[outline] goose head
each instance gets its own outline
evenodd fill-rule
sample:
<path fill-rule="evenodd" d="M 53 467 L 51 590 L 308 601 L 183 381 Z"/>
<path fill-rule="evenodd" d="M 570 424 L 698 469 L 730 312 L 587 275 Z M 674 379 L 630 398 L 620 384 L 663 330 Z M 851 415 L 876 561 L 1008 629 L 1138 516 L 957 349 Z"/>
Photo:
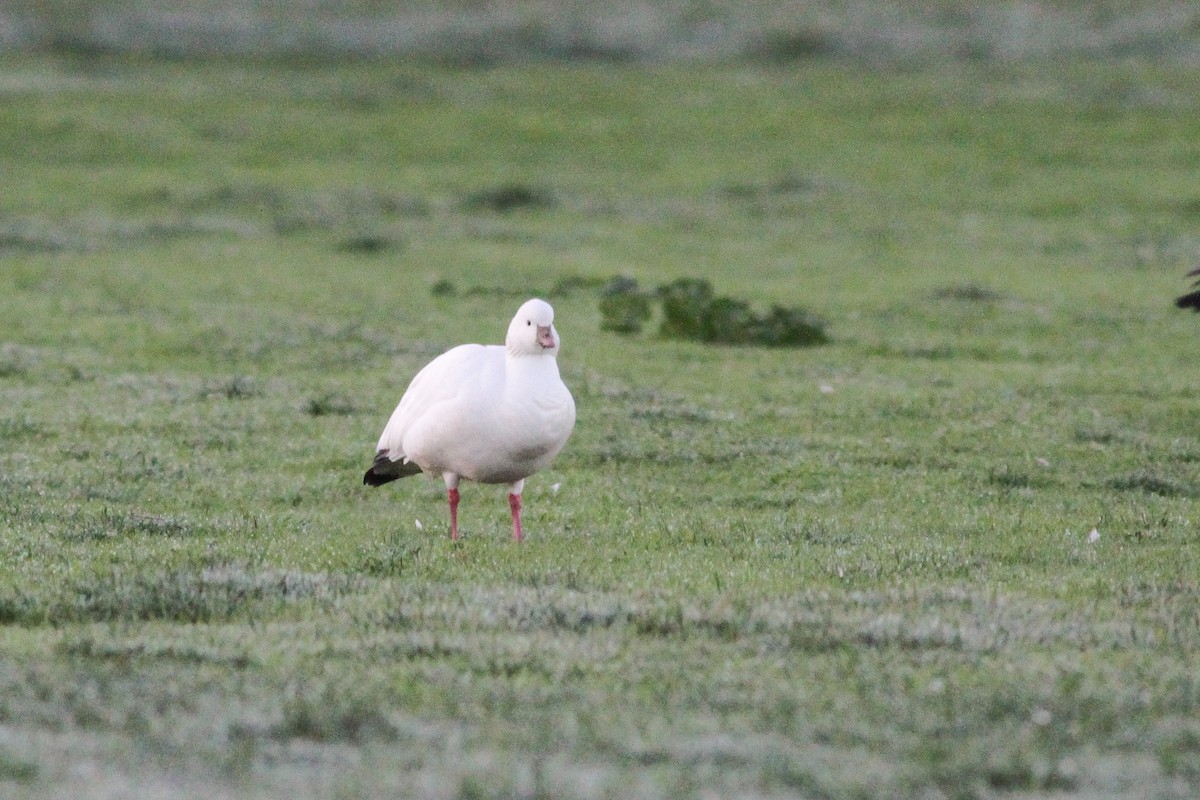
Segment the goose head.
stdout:
<path fill-rule="evenodd" d="M 538 355 L 542 354 L 556 356 L 561 341 L 553 324 L 554 312 L 550 304 L 540 299 L 534 298 L 524 303 L 517 312 L 509 326 L 506 338 L 506 348 L 511 355 Z"/>

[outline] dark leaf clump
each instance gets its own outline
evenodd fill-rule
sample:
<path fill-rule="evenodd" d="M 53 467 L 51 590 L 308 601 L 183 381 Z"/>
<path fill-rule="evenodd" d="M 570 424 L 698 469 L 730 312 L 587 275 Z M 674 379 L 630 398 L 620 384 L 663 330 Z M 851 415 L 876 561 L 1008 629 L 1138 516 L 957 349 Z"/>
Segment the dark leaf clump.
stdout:
<path fill-rule="evenodd" d="M 602 290 L 599 307 L 602 315 L 601 329 L 628 334 L 639 334 L 652 315 L 651 300 L 649 296 L 638 289 L 636 281 L 626 277 L 618 277 L 609 282 Z"/>
<path fill-rule="evenodd" d="M 400 248 L 400 242 L 386 235 L 374 234 L 363 234 L 346 238 L 336 246 L 339 252 L 363 255 L 375 255 Z"/>
<path fill-rule="evenodd" d="M 774 306 L 764 315 L 756 314 L 746 301 L 716 294 L 708 281 L 695 278 L 681 278 L 652 292 L 641 291 L 631 278 L 618 278 L 607 286 L 600 301 L 603 329 L 625 333 L 639 333 L 650 318 L 653 298 L 661 304 L 662 316 L 659 331 L 661 337 L 717 344 L 801 347 L 823 344 L 829 341 L 822 322 L 803 309 Z"/>
<path fill-rule="evenodd" d="M 464 204 L 469 211 L 488 211 L 502 214 L 520 210 L 543 210 L 553 208 L 558 204 L 553 194 L 547 190 L 540 187 L 518 183 L 509 183 L 475 192 L 466 197 Z"/>

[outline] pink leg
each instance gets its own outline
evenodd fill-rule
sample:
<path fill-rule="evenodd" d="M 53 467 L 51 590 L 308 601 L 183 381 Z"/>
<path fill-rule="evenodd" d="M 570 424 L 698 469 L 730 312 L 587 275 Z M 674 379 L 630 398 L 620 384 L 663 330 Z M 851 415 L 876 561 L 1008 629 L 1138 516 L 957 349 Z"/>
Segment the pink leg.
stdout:
<path fill-rule="evenodd" d="M 455 487 L 448 489 L 448 498 L 450 511 L 451 531 L 452 541 L 458 541 L 457 518 L 457 509 L 460 497 L 459 492 Z"/>
<path fill-rule="evenodd" d="M 521 502 L 521 497 L 519 494 L 509 493 L 509 502 L 512 515 L 513 525 L 513 537 L 515 541 L 520 542 L 523 540 L 523 535 L 520 518 Z"/>

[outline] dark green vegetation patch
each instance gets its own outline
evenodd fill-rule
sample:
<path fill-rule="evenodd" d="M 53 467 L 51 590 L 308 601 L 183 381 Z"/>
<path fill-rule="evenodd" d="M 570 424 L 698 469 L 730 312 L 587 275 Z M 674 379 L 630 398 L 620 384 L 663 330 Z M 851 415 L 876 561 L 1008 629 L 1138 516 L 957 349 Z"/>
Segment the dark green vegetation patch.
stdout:
<path fill-rule="evenodd" d="M 729 297 L 716 295 L 707 279 L 682 278 L 660 286 L 652 293 L 641 291 L 634 280 L 617 278 L 604 288 L 600 306 L 603 329 L 624 333 L 638 333 L 652 315 L 652 297 L 661 303 L 661 322 L 658 334 L 665 338 L 729 345 L 756 345 L 776 347 L 802 347 L 828 343 L 829 339 L 825 332 L 823 323 L 804 310 L 775 305 L 764 315 L 754 313 L 747 302 Z"/>

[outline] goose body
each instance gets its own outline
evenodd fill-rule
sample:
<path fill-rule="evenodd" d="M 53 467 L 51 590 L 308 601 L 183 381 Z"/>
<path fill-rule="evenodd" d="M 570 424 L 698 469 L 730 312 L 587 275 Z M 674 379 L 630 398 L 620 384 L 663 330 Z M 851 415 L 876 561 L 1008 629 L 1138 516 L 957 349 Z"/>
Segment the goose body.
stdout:
<path fill-rule="evenodd" d="M 575 424 L 575 401 L 561 379 L 556 362 L 560 341 L 553 323 L 554 311 L 547 302 L 535 298 L 523 304 L 509 325 L 504 346 L 469 344 L 454 347 L 425 366 L 412 380 L 381 434 L 374 462 L 364 475 L 364 484 L 375 486 L 421 472 L 442 476 L 448 492 L 452 538 L 457 539 L 458 485 L 461 479 L 490 484 L 508 484 L 515 540 L 524 538 L 520 521 L 521 495 L 526 478 L 549 465 L 564 446 Z"/>

